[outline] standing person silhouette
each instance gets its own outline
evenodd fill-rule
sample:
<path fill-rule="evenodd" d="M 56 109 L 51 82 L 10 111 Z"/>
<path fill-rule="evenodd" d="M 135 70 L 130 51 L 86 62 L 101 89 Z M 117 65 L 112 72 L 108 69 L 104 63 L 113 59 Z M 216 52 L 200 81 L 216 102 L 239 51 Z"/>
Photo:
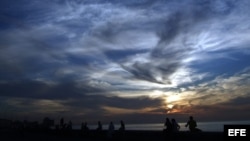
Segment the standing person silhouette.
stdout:
<path fill-rule="evenodd" d="M 102 138 L 103 134 L 103 131 L 101 130 L 103 130 L 101 121 L 98 121 L 98 127 L 96 129 L 96 137 L 98 138 Z"/>
<path fill-rule="evenodd" d="M 72 123 L 71 119 L 68 123 L 67 128 L 68 130 L 72 130 Z"/>
<path fill-rule="evenodd" d="M 119 131 L 122 131 L 122 133 L 125 129 L 125 125 L 123 121 L 122 120 L 120 121 L 121 127 L 120 125 Z"/>
<path fill-rule="evenodd" d="M 98 121 L 98 126 L 96 130 L 98 131 L 102 131 L 102 125 L 100 121 Z"/>
<path fill-rule="evenodd" d="M 170 118 L 166 118 L 166 120 L 164 124 L 165 128 L 166 129 L 164 129 L 166 133 L 168 133 L 172 131 L 172 125 L 169 119 Z"/>
<path fill-rule="evenodd" d="M 189 130 L 192 132 L 201 131 L 200 129 L 196 128 L 197 127 L 197 123 L 196 122 L 193 118 L 194 117 L 190 116 L 188 121 L 186 125 L 185 126 L 185 127 L 189 126 Z"/>
<path fill-rule="evenodd" d="M 108 135 L 107 133 L 108 139 L 112 139 L 113 137 L 113 136 L 115 129 L 113 122 L 110 122 L 108 130 Z"/>
<path fill-rule="evenodd" d="M 64 128 L 64 120 L 63 116 L 60 120 L 60 125 L 61 129 Z"/>

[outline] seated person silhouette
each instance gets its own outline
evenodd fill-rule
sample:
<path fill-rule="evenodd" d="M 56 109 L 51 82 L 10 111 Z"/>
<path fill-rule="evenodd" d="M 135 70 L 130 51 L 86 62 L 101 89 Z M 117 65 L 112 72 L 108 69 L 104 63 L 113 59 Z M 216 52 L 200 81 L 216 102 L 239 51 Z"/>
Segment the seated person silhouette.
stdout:
<path fill-rule="evenodd" d="M 189 130 L 192 132 L 202 131 L 199 129 L 195 127 L 197 127 L 197 123 L 196 122 L 191 115 L 189 118 L 189 120 L 185 126 L 185 127 L 189 126 Z"/>

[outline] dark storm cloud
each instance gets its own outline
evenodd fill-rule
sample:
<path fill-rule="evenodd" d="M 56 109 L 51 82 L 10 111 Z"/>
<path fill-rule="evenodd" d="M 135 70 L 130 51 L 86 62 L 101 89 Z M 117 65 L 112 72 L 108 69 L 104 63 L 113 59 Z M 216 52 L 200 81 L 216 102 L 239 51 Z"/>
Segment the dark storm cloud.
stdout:
<path fill-rule="evenodd" d="M 152 99 L 147 97 L 133 98 L 122 98 L 114 96 L 107 97 L 100 95 L 83 95 L 79 96 L 75 95 L 75 93 L 71 91 L 70 93 L 71 97 L 64 96 L 62 92 L 59 93 L 63 95 L 56 99 L 51 98 L 51 94 L 49 99 L 44 99 L 49 97 L 44 96 L 38 97 L 39 96 L 34 97 L 30 96 L 26 98 L 22 97 L 17 98 L 17 96 L 13 97 L 1 97 L 0 100 L 3 105 L 2 108 L 6 109 L 8 111 L 2 110 L 0 110 L 0 113 L 6 114 L 9 110 L 10 113 L 15 112 L 15 114 L 21 117 L 30 116 L 30 114 L 34 114 L 41 118 L 41 116 L 46 116 L 51 115 L 49 116 L 58 118 L 58 115 L 70 118 L 70 119 L 74 118 L 74 121 L 78 121 L 83 119 L 87 119 L 87 121 L 95 122 L 101 118 L 103 122 L 107 122 L 111 120 L 111 119 L 116 120 L 119 118 L 125 119 L 128 121 L 134 122 L 133 118 L 136 115 L 140 116 L 145 115 L 150 115 L 156 112 L 160 112 L 161 113 L 165 111 L 160 108 L 161 99 Z M 120 114 L 112 114 L 112 111 L 106 110 L 105 107 L 117 108 L 121 108 Z M 155 110 L 149 111 L 145 113 L 141 110 L 145 108 L 149 108 L 153 106 Z M 61 89 L 62 91 L 69 92 L 67 88 Z M 125 110 L 133 111 L 129 113 Z M 159 107 L 157 111 L 155 107 Z M 145 114 L 138 114 L 143 113 Z"/>
<path fill-rule="evenodd" d="M 84 97 L 84 95 L 94 93 L 105 93 L 106 90 L 93 87 L 87 82 L 82 82 L 80 87 L 77 83 L 71 81 L 67 82 L 66 81 L 62 81 L 62 83 L 57 83 L 57 84 L 35 81 L 25 80 L 27 81 L 24 80 L 20 81 L 5 83 L 1 83 L 0 86 L 0 90 L 1 96 L 14 97 L 23 98 L 44 99 L 49 99 L 62 100 L 66 99 L 71 98 L 75 99 Z"/>
<path fill-rule="evenodd" d="M 222 105 L 233 106 L 237 107 L 240 106 L 248 106 L 249 108 L 250 104 L 249 102 L 250 100 L 250 93 L 248 93 L 247 96 L 242 97 L 238 97 L 234 99 L 233 99 L 230 101 L 222 104 Z"/>
<path fill-rule="evenodd" d="M 162 103 L 162 99 L 158 98 L 153 99 L 145 96 L 142 96 L 134 98 L 123 98 L 115 96 L 109 92 L 113 91 L 106 88 L 102 88 L 99 86 L 97 87 L 86 80 L 81 82 L 74 82 L 70 79 L 69 81 L 62 80 L 62 82 L 52 82 L 44 80 L 31 81 L 29 80 L 21 80 L 17 81 L 7 82 L 0 83 L 0 92 L 2 97 L 17 98 L 30 99 L 37 100 L 42 99 L 47 100 L 45 99 L 52 100 L 65 100 L 69 99 L 72 101 L 66 102 L 69 105 L 77 107 L 77 106 L 82 107 L 88 107 L 96 108 L 104 105 L 108 106 L 124 108 L 131 109 L 136 109 L 146 107 L 150 105 L 153 106 L 158 106 Z"/>
<path fill-rule="evenodd" d="M 143 49 L 145 50 L 140 49 L 136 50 L 132 50 L 128 49 L 126 51 L 126 49 L 124 50 L 108 50 L 103 53 L 106 54 L 107 57 L 113 60 L 117 60 L 118 63 L 120 59 L 121 60 L 125 59 L 130 56 L 132 56 L 138 54 L 147 52 L 147 50 Z"/>
<path fill-rule="evenodd" d="M 75 87 L 73 84 L 69 84 L 65 83 L 61 85 L 57 86 L 50 86 L 40 82 L 29 82 L 22 81 L 24 82 L 13 82 L 9 84 L 8 83 L 4 84 L 1 84 L 1 94 L 2 96 L 15 97 L 27 98 L 31 98 L 40 99 L 38 98 L 47 99 L 63 99 L 73 97 L 78 97 L 79 94 L 76 92 Z"/>
<path fill-rule="evenodd" d="M 102 108 L 103 106 L 107 106 L 117 108 L 129 109 L 134 110 L 140 109 L 148 107 L 160 107 L 162 100 L 160 99 L 153 99 L 144 96 L 135 98 L 124 98 L 113 96 L 108 96 L 110 97 L 99 95 L 86 95 L 81 98 L 69 100 L 68 102 L 65 102 L 65 104 L 76 108 L 79 107 L 80 109 L 83 108 L 95 109 L 95 111 L 99 109 L 99 112 L 103 111 L 104 112 Z"/>
<path fill-rule="evenodd" d="M 6 77 L 10 79 L 14 79 L 12 78 L 18 79 L 32 75 L 36 73 L 44 71 L 53 70 L 53 68 L 61 66 L 60 64 L 54 62 L 54 60 L 59 60 L 62 58 L 61 55 L 57 54 L 59 50 L 55 48 L 45 42 L 41 39 L 36 39 L 32 37 L 30 37 L 34 35 L 28 33 L 26 34 L 23 32 L 19 32 L 17 30 L 15 34 L 20 35 L 20 36 L 5 34 L 4 38 L 2 34 L 1 36 L 3 40 L 2 40 L 1 44 L 4 48 L 1 48 L 1 54 L 0 58 L 2 67 L 1 67 L 0 71 L 6 73 L 0 73 L 6 75 L 2 78 Z M 18 44 L 18 46 L 15 45 Z M 31 36 L 26 36 L 29 35 Z"/>
<path fill-rule="evenodd" d="M 162 117 L 162 113 L 166 112 L 165 111 L 161 106 L 162 99 L 153 99 L 145 97 L 129 98 L 112 97 L 108 97 L 98 95 L 94 95 L 90 96 L 86 96 L 85 98 L 81 99 L 76 99 L 65 103 L 65 104 L 70 106 L 72 110 L 72 112 L 78 113 L 82 112 L 86 114 L 82 116 L 90 121 L 96 121 L 102 119 L 103 122 L 109 122 L 110 120 L 115 121 L 121 119 L 123 119 L 130 123 L 140 121 L 140 122 L 137 123 L 142 123 L 140 120 L 144 119 L 146 115 L 148 118 L 147 122 L 148 121 L 154 121 L 150 118 L 155 117 L 152 119 L 158 119 L 156 118 Z M 154 108 L 153 110 L 143 111 L 146 108 Z M 119 112 L 118 114 L 116 110 L 120 111 Z M 136 119 L 133 117 L 137 117 Z"/>

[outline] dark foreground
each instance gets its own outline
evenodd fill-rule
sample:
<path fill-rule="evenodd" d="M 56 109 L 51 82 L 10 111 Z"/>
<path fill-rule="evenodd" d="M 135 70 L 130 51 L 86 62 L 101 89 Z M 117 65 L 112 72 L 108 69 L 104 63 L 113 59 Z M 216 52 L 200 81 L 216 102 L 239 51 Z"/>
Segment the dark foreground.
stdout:
<path fill-rule="evenodd" d="M 167 141 L 165 140 L 172 141 L 223 141 L 223 133 L 221 132 L 199 132 L 195 133 L 187 132 L 181 132 L 174 134 L 166 134 L 162 131 L 126 131 L 122 133 L 118 131 L 115 132 L 112 137 L 108 136 L 108 132 L 106 131 L 98 132 L 94 131 L 90 131 L 85 133 L 79 130 L 65 131 L 57 131 L 51 130 L 49 131 L 0 131 L 0 140 L 3 141 L 135 141 Z"/>

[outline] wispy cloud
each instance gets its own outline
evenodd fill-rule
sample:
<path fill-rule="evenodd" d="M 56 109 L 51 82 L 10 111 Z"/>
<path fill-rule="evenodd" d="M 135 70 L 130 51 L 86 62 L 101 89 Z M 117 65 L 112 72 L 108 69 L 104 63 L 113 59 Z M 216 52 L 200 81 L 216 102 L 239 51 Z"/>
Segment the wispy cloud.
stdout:
<path fill-rule="evenodd" d="M 136 98 L 143 96 L 160 99 L 158 102 L 161 106 L 158 110 L 164 107 L 177 113 L 188 109 L 187 107 L 200 105 L 204 106 L 219 104 L 242 97 L 247 97 L 249 71 L 242 72 L 250 65 L 246 60 L 250 60 L 249 53 L 249 47 L 250 19 L 248 15 L 250 2 L 246 0 L 237 1 L 232 0 L 224 1 L 220 0 L 212 1 L 203 0 L 199 1 L 192 0 L 182 1 L 129 1 L 83 1 L 73 0 L 55 1 L 34 1 L 30 2 L 24 1 L 20 2 L 2 1 L 0 21 L 0 91 L 2 97 L 31 99 L 38 100 L 53 100 L 80 99 L 90 96 L 108 97 L 113 100 L 118 100 L 114 97 L 126 98 Z M 121 105 L 109 105 L 101 102 L 96 104 L 105 107 L 132 111 L 136 109 L 153 108 L 150 103 L 156 99 L 151 99 L 145 103 L 150 106 L 132 108 Z M 175 94 L 179 94 L 179 100 L 169 101 Z M 101 107 L 95 107 L 98 112 Z M 132 99 L 128 101 L 139 102 Z M 158 95 L 154 91 L 159 91 Z"/>

